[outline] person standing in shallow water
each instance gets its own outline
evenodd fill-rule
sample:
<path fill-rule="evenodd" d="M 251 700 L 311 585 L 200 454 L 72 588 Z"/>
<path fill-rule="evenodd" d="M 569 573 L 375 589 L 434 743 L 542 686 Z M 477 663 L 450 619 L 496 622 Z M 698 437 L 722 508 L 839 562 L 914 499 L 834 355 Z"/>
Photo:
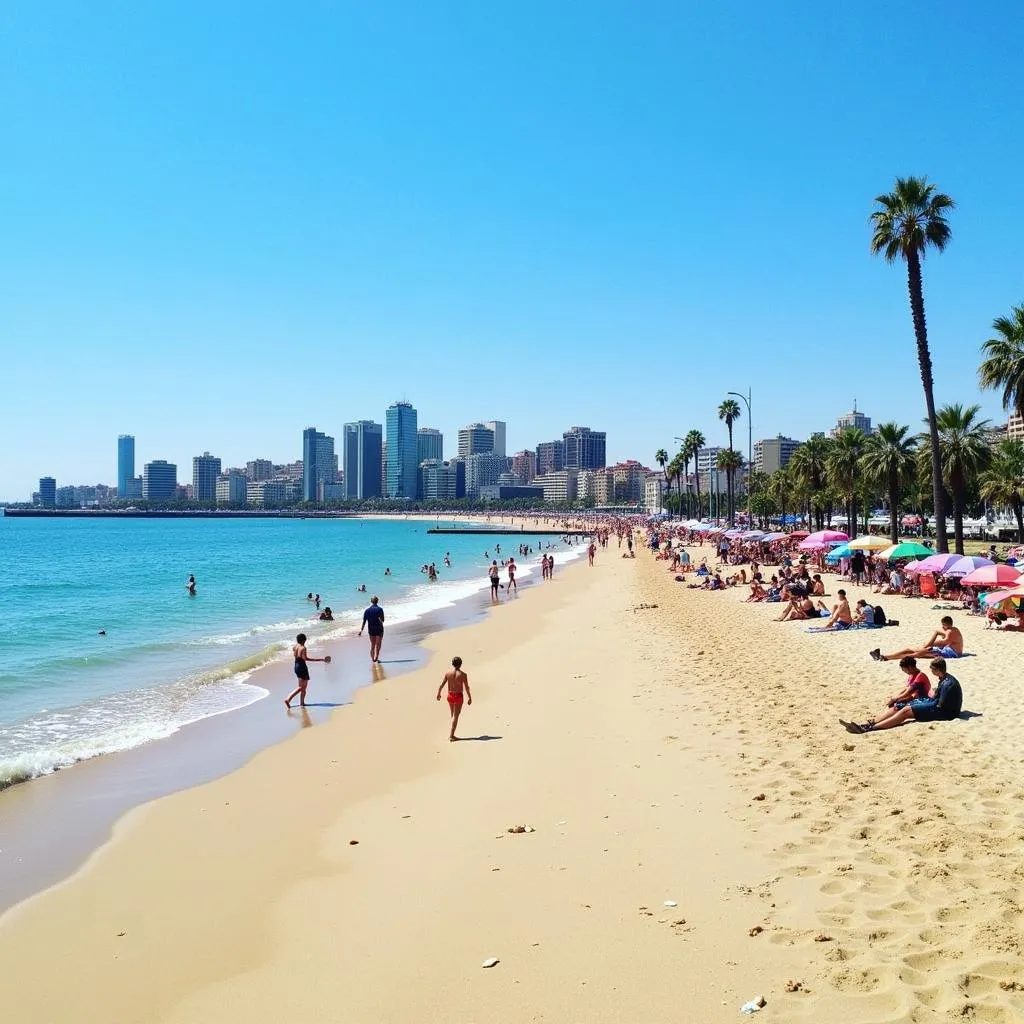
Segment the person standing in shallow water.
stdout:
<path fill-rule="evenodd" d="M 364 610 L 363 621 L 359 631 L 359 637 L 363 632 L 366 627 L 369 637 L 371 662 L 378 663 L 384 632 L 384 610 L 380 607 L 378 596 L 373 595 L 370 606 Z"/>

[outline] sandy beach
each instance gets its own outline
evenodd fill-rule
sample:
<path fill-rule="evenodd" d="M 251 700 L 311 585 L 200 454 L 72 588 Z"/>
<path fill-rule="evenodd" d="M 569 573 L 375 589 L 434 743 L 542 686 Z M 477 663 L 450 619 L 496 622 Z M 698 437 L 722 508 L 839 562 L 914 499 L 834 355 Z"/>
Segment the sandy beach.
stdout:
<path fill-rule="evenodd" d="M 956 665 L 970 719 L 858 737 L 843 732 L 836 718 L 868 716 L 899 688 L 899 669 L 870 661 L 866 652 L 926 639 L 940 614 L 926 601 L 885 599 L 900 628 L 823 636 L 771 621 L 779 606 L 746 606 L 739 591 L 717 595 L 686 590 L 645 553 L 623 560 L 613 540 L 593 569 L 579 562 L 478 622 L 428 637 L 429 666 L 361 691 L 355 702 L 223 778 L 137 808 L 77 875 L 0 917 L 0 952 L 11 983 L 0 992 L 0 1019 L 22 1022 L 444 1021 L 725 1021 L 738 1019 L 741 1004 L 764 995 L 760 1021 L 1013 1021 L 1024 1015 L 1021 917 L 1020 720 L 998 717 L 1015 683 L 1018 637 L 983 631 L 981 620 L 962 623 L 972 657 Z M 454 745 L 447 742 L 447 708 L 434 700 L 441 673 L 455 652 L 463 656 L 475 695 Z"/>

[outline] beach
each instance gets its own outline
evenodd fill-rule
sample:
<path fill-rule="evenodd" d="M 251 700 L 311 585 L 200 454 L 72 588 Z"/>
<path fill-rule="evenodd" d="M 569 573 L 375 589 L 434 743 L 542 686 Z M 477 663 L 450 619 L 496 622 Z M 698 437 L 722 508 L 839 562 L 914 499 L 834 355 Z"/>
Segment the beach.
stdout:
<path fill-rule="evenodd" d="M 478 621 L 428 636 L 426 667 L 359 691 L 354 700 L 224 777 L 131 810 L 81 871 L 0 917 L 0 956 L 17 984 L 0 992 L 0 1017 L 21 1022 L 392 1021 L 724 1021 L 737 1019 L 741 1005 L 763 995 L 762 1021 L 1014 1021 L 1023 1014 L 1020 901 L 1020 720 L 998 717 L 1014 679 L 1018 638 L 962 623 L 972 657 L 955 666 L 972 718 L 857 737 L 841 730 L 837 717 L 863 719 L 900 688 L 897 667 L 873 663 L 866 652 L 926 639 L 941 613 L 922 600 L 884 599 L 899 628 L 832 635 L 807 634 L 800 623 L 773 623 L 780 606 L 744 605 L 740 591 L 713 594 L 685 590 L 645 551 L 624 560 L 613 538 L 592 569 L 579 561 Z M 455 744 L 447 743 L 447 708 L 434 694 L 453 653 L 463 656 L 474 693 Z"/>

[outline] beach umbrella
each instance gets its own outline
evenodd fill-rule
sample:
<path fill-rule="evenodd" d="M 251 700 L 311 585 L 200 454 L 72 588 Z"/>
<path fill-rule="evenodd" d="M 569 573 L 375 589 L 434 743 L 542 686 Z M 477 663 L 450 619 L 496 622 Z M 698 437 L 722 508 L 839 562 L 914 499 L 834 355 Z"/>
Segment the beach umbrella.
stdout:
<path fill-rule="evenodd" d="M 732 528 L 724 531 L 724 536 L 729 537 L 739 537 L 744 534 L 744 530 L 740 528 Z"/>
<path fill-rule="evenodd" d="M 994 565 L 995 563 L 991 560 L 981 556 L 960 556 L 953 562 L 949 564 L 943 572 L 944 575 L 951 576 L 958 576 L 963 577 L 978 569 Z"/>
<path fill-rule="evenodd" d="M 878 552 L 876 556 L 879 560 L 890 561 L 907 558 L 920 558 L 927 555 L 932 549 L 916 542 L 903 542 L 889 547 Z"/>
<path fill-rule="evenodd" d="M 839 560 L 843 558 L 850 557 L 852 553 L 850 543 L 843 543 L 838 546 L 833 548 L 826 557 L 829 560 Z"/>
<path fill-rule="evenodd" d="M 807 536 L 799 545 L 801 550 L 821 550 L 849 540 L 849 535 L 841 531 L 823 530 Z"/>
<path fill-rule="evenodd" d="M 764 540 L 767 534 L 759 530 L 752 530 L 746 532 L 742 535 L 742 539 L 747 540 Z"/>
<path fill-rule="evenodd" d="M 775 542 L 775 541 L 788 539 L 790 535 L 783 532 L 770 532 L 761 539 L 766 542 Z"/>
<path fill-rule="evenodd" d="M 1012 586 L 1022 580 L 1022 573 L 1017 569 L 1001 563 L 980 567 L 962 578 L 961 582 L 968 586 Z"/>
<path fill-rule="evenodd" d="M 918 560 L 914 560 L 904 565 L 903 572 L 906 574 L 911 574 L 916 575 L 923 571 L 921 567 L 923 563 Z"/>
<path fill-rule="evenodd" d="M 888 537 L 865 535 L 849 542 L 849 546 L 851 550 L 874 551 L 880 551 L 890 547 L 891 543 Z"/>
<path fill-rule="evenodd" d="M 810 535 L 808 531 L 804 530 L 793 530 L 788 536 L 794 540 L 808 537 Z"/>
<path fill-rule="evenodd" d="M 943 574 L 946 569 L 957 561 L 962 557 L 954 554 L 932 554 L 922 559 L 919 567 L 919 571 L 928 573 Z"/>
<path fill-rule="evenodd" d="M 1018 602 L 1024 598 L 1024 586 L 1017 586 L 1012 588 L 998 591 L 992 591 L 981 595 L 981 600 L 985 605 L 990 606 L 1001 604 L 1005 601 L 1010 600 Z"/>

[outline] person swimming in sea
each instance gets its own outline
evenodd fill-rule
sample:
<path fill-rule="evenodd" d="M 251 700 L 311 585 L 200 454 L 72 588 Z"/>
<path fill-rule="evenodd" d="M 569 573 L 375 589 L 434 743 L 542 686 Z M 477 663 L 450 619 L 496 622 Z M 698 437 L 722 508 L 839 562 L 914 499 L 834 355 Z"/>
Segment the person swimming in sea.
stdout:
<path fill-rule="evenodd" d="M 196 581 L 194 575 L 190 574 L 189 578 L 186 584 L 186 588 L 189 596 L 196 596 Z"/>
<path fill-rule="evenodd" d="M 334 621 L 333 613 L 330 606 L 326 606 L 324 610 L 319 614 L 319 621 Z"/>

